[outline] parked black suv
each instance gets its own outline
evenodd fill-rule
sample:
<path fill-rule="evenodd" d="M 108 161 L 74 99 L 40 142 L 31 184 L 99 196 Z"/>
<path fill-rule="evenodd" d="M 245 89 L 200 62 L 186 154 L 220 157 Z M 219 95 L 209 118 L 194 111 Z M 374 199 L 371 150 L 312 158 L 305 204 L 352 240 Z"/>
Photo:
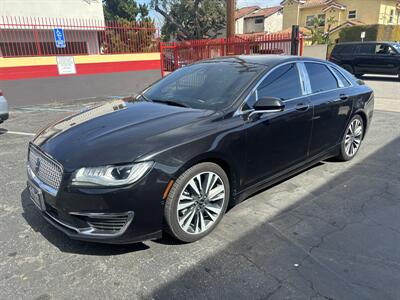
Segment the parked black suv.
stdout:
<path fill-rule="evenodd" d="M 390 42 L 354 42 L 352 43 L 343 43 L 335 45 L 329 60 L 339 65 L 351 73 L 357 76 L 361 76 L 366 73 L 392 75 L 400 75 L 400 43 Z"/>

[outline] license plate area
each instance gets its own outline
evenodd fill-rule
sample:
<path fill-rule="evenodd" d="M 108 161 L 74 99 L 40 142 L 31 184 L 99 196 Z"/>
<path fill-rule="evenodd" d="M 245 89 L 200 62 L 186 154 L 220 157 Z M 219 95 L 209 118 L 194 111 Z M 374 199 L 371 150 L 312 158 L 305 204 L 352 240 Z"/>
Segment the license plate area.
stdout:
<path fill-rule="evenodd" d="M 45 209 L 45 207 L 43 195 L 42 191 L 31 182 L 28 182 L 28 190 L 30 197 L 30 198 L 37 207 L 42 211 L 46 210 Z"/>

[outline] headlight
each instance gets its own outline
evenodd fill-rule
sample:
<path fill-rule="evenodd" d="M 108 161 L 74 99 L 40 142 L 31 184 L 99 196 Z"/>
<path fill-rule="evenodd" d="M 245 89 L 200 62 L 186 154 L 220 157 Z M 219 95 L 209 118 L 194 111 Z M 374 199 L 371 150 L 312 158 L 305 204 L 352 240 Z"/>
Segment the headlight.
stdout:
<path fill-rule="evenodd" d="M 134 183 L 138 180 L 153 166 L 153 162 L 141 162 L 127 165 L 115 166 L 110 166 L 87 168 L 82 168 L 77 171 L 72 181 L 72 185 L 90 185 L 113 186 L 118 186 L 130 184 Z"/>

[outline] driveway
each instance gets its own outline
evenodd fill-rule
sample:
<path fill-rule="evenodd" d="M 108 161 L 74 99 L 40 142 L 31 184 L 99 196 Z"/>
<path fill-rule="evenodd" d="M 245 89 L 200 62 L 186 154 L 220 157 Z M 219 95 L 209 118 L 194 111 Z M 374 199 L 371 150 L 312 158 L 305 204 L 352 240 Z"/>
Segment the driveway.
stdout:
<path fill-rule="evenodd" d="M 397 100 L 399 81 L 385 81 L 373 79 L 366 82 L 376 89 L 377 107 L 371 127 L 357 157 L 352 162 L 340 163 L 331 161 L 323 162 L 250 198 L 229 211 L 215 231 L 204 239 L 192 244 L 180 244 L 168 237 L 159 240 L 130 245 L 100 245 L 70 240 L 43 220 L 29 199 L 25 187 L 25 167 L 27 143 L 32 138 L 31 134 L 49 122 L 91 104 L 82 102 L 46 105 L 13 109 L 9 122 L 3 125 L 0 137 L 0 285 L 0 299 L 149 299 L 192 299 L 203 298 L 222 299 L 400 299 L 400 114 L 387 103 L 386 99 Z M 390 93 L 386 85 L 395 90 Z"/>

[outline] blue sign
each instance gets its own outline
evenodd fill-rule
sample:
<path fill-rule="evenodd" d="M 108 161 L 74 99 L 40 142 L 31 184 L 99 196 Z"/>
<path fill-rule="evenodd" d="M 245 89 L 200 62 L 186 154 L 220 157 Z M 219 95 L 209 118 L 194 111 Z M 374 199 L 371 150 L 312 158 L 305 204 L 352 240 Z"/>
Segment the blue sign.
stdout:
<path fill-rule="evenodd" d="M 66 46 L 64 32 L 62 28 L 54 28 L 54 33 L 55 43 L 57 48 L 65 48 Z"/>

